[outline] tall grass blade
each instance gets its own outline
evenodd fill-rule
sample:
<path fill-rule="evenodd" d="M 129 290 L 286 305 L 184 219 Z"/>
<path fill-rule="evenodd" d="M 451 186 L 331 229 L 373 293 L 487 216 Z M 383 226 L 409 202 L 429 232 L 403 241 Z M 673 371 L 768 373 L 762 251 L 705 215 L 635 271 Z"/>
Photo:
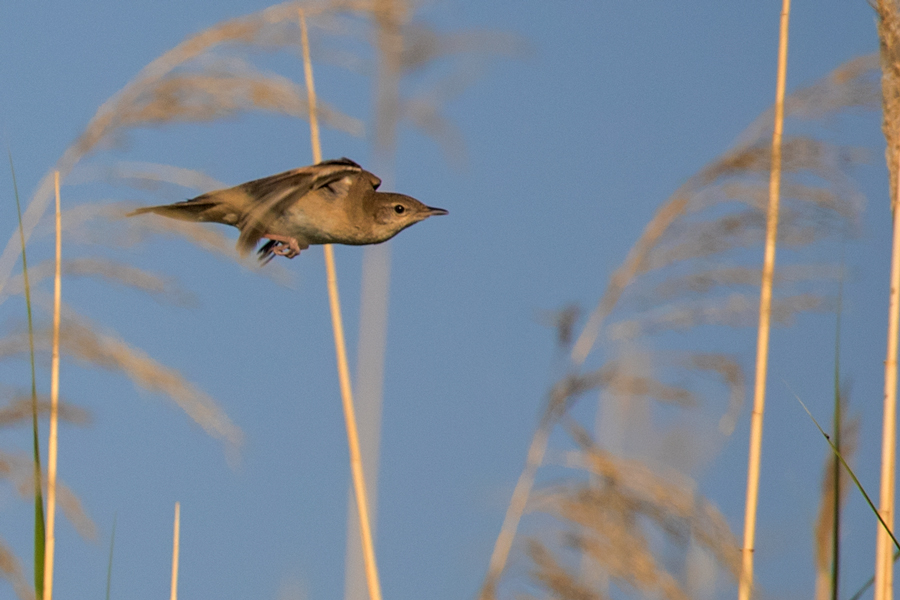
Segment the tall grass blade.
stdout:
<path fill-rule="evenodd" d="M 874 574 L 849 600 L 859 600 L 864 593 L 874 584 L 875 579 Z M 900 552 L 896 552 L 894 556 L 895 561 L 900 556 Z"/>
<path fill-rule="evenodd" d="M 839 461 L 834 457 L 833 464 L 833 478 L 834 482 L 833 497 L 832 546 L 831 591 L 831 600 L 838 600 L 839 586 L 840 556 L 841 486 L 841 471 Z M 840 380 L 840 344 L 843 291 L 844 278 L 840 279 L 837 301 L 836 334 L 835 339 L 834 390 L 834 409 L 833 424 L 834 446 L 837 452 L 841 452 L 842 414 Z"/>
<path fill-rule="evenodd" d="M 826 456 L 820 496 L 820 504 L 814 528 L 816 581 L 815 586 L 815 600 L 837 600 L 839 595 L 840 573 L 840 542 L 842 503 L 846 495 L 848 479 L 841 477 L 841 464 L 831 451 Z M 851 456 L 856 447 L 858 434 L 858 419 L 851 419 L 849 423 L 845 422 L 844 412 L 846 397 L 841 388 L 840 377 L 840 357 L 842 310 L 843 305 L 844 263 L 842 259 L 841 276 L 838 281 L 838 291 L 836 297 L 836 311 L 833 406 L 833 428 L 832 437 L 835 446 L 842 455 Z"/>
<path fill-rule="evenodd" d="M 43 598 L 45 545 L 45 530 L 42 489 L 41 490 L 42 478 L 40 458 L 35 363 L 33 322 L 30 289 L 28 275 L 24 231 L 22 224 L 22 215 L 20 202 L 11 151 L 8 150 L 9 161 L 16 203 L 20 236 L 29 340 L 31 373 L 32 419 L 35 509 L 34 534 L 34 574 L 35 594 L 38 599 Z"/>
<path fill-rule="evenodd" d="M 875 576 L 874 575 L 867 580 L 867 582 L 848 600 L 859 600 L 863 594 L 867 592 L 869 588 L 873 585 L 875 580 Z M 900 559 L 900 551 L 896 551 L 893 556 L 893 562 L 897 562 L 898 559 Z"/>
<path fill-rule="evenodd" d="M 900 550 L 900 543 L 896 538 L 871 499 L 859 481 L 854 472 L 837 448 L 829 435 L 824 430 L 797 394 L 792 392 L 795 397 L 810 417 L 831 448 L 837 458 L 842 464 L 878 519 L 884 529 L 896 547 Z"/>

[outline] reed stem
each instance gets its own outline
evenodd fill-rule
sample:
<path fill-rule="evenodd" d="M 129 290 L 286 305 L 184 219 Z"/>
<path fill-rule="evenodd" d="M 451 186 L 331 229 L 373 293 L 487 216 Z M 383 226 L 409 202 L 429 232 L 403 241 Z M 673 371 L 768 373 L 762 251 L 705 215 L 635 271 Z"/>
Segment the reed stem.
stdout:
<path fill-rule="evenodd" d="M 52 600 L 55 547 L 55 523 L 58 435 L 59 363 L 61 295 L 61 217 L 59 171 L 54 171 L 55 204 L 55 224 L 56 232 L 53 323 L 52 359 L 51 366 L 51 405 L 48 450 L 47 477 L 47 510 L 44 575 L 44 600 Z"/>
<path fill-rule="evenodd" d="M 324 252 L 329 300 L 334 336 L 340 388 L 348 438 L 351 472 L 360 524 L 360 529 L 366 579 L 370 600 L 378 600 L 382 598 L 369 516 L 367 495 L 349 372 L 333 249 L 330 244 L 325 244 Z M 316 106 L 316 98 L 308 38 L 307 24 L 303 10 L 299 8 L 304 69 L 308 95 L 309 115 L 312 150 L 314 162 L 318 163 L 322 161 Z"/>
<path fill-rule="evenodd" d="M 178 577 L 179 559 L 180 535 L 180 502 L 176 502 L 175 506 L 173 532 L 173 549 L 172 558 L 171 587 L 170 600 L 177 600 Z"/>
<path fill-rule="evenodd" d="M 900 185 L 895 185 L 893 189 L 898 190 L 898 198 L 893 201 L 893 233 L 890 284 L 890 299 L 887 350 L 884 365 L 884 393 L 881 474 L 881 484 L 879 500 L 879 513 L 885 526 L 893 532 L 894 522 L 895 472 L 896 454 L 896 403 L 897 381 L 898 333 L 900 327 L 900 212 L 898 204 L 900 200 Z M 876 534 L 875 580 L 874 596 L 875 600 L 892 600 L 893 573 L 892 544 L 889 533 L 884 527 L 879 527 Z M 900 172 L 900 163 L 893 174 L 896 178 Z"/>
<path fill-rule="evenodd" d="M 790 0 L 784 0 L 781 12 L 775 110 L 771 155 L 771 166 L 765 250 L 761 286 L 755 385 L 750 437 L 741 574 L 739 582 L 739 600 L 750 600 L 753 584 L 753 554 L 755 550 L 755 538 L 765 397 L 770 329 L 772 289 L 776 250 L 780 195 L 782 142 L 786 78 Z"/>

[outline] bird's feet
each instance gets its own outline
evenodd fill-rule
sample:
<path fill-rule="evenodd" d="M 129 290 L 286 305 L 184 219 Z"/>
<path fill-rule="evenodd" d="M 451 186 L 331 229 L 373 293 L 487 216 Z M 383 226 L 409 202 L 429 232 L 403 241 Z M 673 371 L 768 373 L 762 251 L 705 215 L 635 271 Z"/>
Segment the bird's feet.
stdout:
<path fill-rule="evenodd" d="M 296 257 L 302 251 L 296 238 L 271 234 L 267 234 L 262 237 L 270 240 L 259 249 L 259 259 L 263 264 L 267 264 L 275 255 L 284 256 L 289 259 Z"/>
<path fill-rule="evenodd" d="M 284 256 L 289 259 L 292 259 L 300 253 L 300 249 L 296 244 L 296 242 L 292 243 L 276 242 L 272 249 L 273 253 L 280 256 Z"/>

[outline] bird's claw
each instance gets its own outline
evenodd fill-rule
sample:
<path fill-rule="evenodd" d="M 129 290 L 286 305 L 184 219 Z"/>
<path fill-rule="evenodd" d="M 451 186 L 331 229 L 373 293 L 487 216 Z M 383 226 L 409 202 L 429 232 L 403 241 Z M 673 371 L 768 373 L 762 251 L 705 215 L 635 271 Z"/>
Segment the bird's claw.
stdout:
<path fill-rule="evenodd" d="M 293 238 L 266 235 L 269 241 L 259 249 L 259 259 L 262 265 L 268 264 L 275 256 L 283 256 L 289 259 L 296 257 L 301 251 L 298 241 Z"/>
<path fill-rule="evenodd" d="M 296 241 L 292 240 L 289 243 L 277 242 L 271 250 L 273 253 L 291 259 L 297 256 L 301 251 Z"/>

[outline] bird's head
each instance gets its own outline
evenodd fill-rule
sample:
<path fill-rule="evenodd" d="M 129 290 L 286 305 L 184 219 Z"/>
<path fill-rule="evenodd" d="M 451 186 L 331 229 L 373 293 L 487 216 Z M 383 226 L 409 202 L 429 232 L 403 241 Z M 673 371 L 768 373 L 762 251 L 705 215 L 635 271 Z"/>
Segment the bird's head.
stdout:
<path fill-rule="evenodd" d="M 374 223 L 373 232 L 380 242 L 388 240 L 404 229 L 431 216 L 444 215 L 449 214 L 446 210 L 427 206 L 421 202 L 409 196 L 393 193 L 376 192 L 374 196 Z"/>

